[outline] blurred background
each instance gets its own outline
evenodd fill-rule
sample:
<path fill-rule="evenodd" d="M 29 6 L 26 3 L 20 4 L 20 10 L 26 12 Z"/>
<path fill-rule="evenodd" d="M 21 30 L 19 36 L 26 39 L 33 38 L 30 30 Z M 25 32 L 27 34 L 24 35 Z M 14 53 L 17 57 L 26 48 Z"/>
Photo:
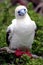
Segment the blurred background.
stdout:
<path fill-rule="evenodd" d="M 33 8 L 35 11 L 36 12 L 41 13 L 39 14 L 43 15 L 43 0 L 10 0 L 9 7 L 10 6 L 16 6 L 17 4 L 26 5 L 24 6 L 28 7 L 28 4 L 31 2 L 33 4 Z M 0 3 L 6 2 L 6 4 L 7 4 L 6 0 L 0 0 Z M 8 1 L 9 1 L 9 0 L 8 0 Z"/>
<path fill-rule="evenodd" d="M 30 15 L 31 19 L 35 21 L 37 26 L 37 28 L 34 41 L 32 45 L 31 52 L 40 56 L 43 56 L 43 0 L 0 0 L 0 48 L 3 47 L 7 46 L 6 41 L 6 31 L 7 27 L 11 22 L 13 18 L 14 20 L 15 16 L 14 14 L 16 13 L 14 13 L 15 7 L 21 4 L 22 5 L 26 6 L 28 10 L 28 14 Z"/>

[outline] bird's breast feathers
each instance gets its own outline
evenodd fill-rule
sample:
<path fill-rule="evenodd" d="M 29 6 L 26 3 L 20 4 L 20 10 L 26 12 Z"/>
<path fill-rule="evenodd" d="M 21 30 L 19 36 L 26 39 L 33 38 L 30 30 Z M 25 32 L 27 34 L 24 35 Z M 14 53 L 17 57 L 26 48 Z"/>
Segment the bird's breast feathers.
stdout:
<path fill-rule="evenodd" d="M 18 21 L 15 22 L 14 29 L 13 28 L 14 32 L 21 34 L 19 33 L 23 34 L 28 33 L 29 34 L 33 32 L 34 30 L 35 32 L 35 28 L 36 26 L 34 22 L 33 23 L 28 21 L 29 22 L 25 22 L 24 20 L 21 22 L 16 22 Z"/>
<path fill-rule="evenodd" d="M 23 20 L 24 21 L 20 22 L 15 21 L 15 23 L 12 23 L 13 33 L 12 38 L 10 43 L 12 44 L 10 45 L 12 49 L 13 46 L 13 48 L 17 47 L 21 45 L 23 45 L 27 46 L 25 45 L 29 46 L 33 45 L 31 44 L 33 41 L 35 30 L 34 31 L 35 26 L 34 28 L 35 25 L 32 23 L 26 22 Z M 24 43 L 26 44 L 23 44 Z"/>

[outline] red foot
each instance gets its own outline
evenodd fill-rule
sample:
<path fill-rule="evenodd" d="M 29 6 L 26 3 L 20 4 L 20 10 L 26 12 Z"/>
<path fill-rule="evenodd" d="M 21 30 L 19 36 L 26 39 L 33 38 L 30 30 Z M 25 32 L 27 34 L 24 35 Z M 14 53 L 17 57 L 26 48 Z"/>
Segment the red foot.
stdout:
<path fill-rule="evenodd" d="M 17 49 L 14 54 L 18 57 L 20 57 L 24 54 L 26 54 L 30 57 L 32 58 L 32 53 L 31 55 L 30 51 L 26 50 L 26 52 L 22 51 L 18 49 Z"/>

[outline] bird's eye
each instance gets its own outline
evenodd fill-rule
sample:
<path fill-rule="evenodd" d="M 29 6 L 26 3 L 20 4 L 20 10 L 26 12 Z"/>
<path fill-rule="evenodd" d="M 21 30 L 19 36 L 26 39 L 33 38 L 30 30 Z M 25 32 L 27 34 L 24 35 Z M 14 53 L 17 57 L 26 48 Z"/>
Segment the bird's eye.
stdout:
<path fill-rule="evenodd" d="M 17 12 L 20 13 L 20 11 Z"/>
<path fill-rule="evenodd" d="M 23 10 L 26 11 L 26 9 Z"/>
<path fill-rule="evenodd" d="M 26 14 L 26 9 L 24 9 L 24 10 Z"/>

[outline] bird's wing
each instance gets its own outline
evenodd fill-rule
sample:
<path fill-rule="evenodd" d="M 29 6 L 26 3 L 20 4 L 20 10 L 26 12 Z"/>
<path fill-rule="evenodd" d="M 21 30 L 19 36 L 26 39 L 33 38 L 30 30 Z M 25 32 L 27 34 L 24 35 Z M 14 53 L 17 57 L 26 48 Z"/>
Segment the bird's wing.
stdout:
<path fill-rule="evenodd" d="M 12 24 L 15 24 L 16 23 L 16 19 L 13 19 L 12 22 Z"/>
<path fill-rule="evenodd" d="M 6 41 L 8 45 L 9 46 L 11 38 L 12 38 L 13 31 L 16 20 L 17 19 L 13 19 L 12 22 L 12 24 L 8 26 L 6 34 Z"/>
<path fill-rule="evenodd" d="M 13 29 L 12 24 L 8 26 L 6 34 L 6 40 L 8 47 L 10 45 L 10 41 L 12 37 Z"/>
<path fill-rule="evenodd" d="M 36 23 L 35 25 L 35 21 L 32 21 L 33 27 L 35 31 L 37 28 Z"/>

